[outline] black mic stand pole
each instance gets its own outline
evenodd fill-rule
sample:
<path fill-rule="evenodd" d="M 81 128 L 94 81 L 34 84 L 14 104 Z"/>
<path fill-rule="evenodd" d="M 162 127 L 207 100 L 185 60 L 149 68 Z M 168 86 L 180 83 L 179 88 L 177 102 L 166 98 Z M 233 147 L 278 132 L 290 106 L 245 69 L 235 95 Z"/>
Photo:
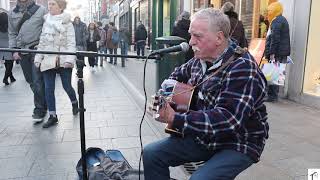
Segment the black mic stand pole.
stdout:
<path fill-rule="evenodd" d="M 81 150 L 81 159 L 83 176 L 83 180 L 88 180 L 87 166 L 86 159 L 86 151 L 85 134 L 84 111 L 85 113 L 84 102 L 84 90 L 83 71 L 83 67 L 85 66 L 84 61 L 78 60 L 76 62 L 77 70 L 77 74 L 78 80 L 77 84 L 78 88 L 79 104 L 80 122 L 80 132 Z"/>

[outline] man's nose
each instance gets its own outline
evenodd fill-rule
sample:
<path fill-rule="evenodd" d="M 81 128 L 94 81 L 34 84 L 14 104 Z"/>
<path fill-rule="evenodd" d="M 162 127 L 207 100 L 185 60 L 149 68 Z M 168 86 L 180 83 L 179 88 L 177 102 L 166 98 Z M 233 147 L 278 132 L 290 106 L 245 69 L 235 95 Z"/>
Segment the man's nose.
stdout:
<path fill-rule="evenodd" d="M 192 39 L 192 35 L 189 41 L 189 45 L 192 46 L 196 43 L 195 42 L 193 38 Z"/>

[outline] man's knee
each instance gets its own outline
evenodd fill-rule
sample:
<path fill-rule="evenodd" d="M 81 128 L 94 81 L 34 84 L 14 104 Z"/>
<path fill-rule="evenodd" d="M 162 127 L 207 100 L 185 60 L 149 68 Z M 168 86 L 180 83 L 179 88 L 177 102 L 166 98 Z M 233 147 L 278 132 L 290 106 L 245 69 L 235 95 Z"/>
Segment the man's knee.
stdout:
<path fill-rule="evenodd" d="M 154 161 L 157 157 L 157 149 L 154 143 L 150 144 L 149 144 L 144 147 L 143 152 L 143 159 L 144 163 L 146 163 Z"/>

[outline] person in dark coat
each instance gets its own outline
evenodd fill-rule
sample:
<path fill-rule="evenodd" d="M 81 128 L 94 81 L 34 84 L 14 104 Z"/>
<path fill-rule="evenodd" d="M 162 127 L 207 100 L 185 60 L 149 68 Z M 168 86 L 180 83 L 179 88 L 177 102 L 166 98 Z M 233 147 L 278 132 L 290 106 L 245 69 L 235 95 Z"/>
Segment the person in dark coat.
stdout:
<path fill-rule="evenodd" d="M 268 6 L 268 19 L 270 23 L 270 27 L 268 31 L 267 36 L 265 50 L 265 57 L 270 61 L 268 62 L 286 63 L 287 61 L 287 56 L 289 56 L 291 47 L 290 46 L 290 38 L 289 25 L 286 19 L 282 14 L 283 10 L 282 4 L 279 2 L 274 2 Z M 277 85 L 269 85 L 268 88 L 268 97 L 267 101 L 272 102 L 277 101 L 278 99 L 279 86 Z"/>
<path fill-rule="evenodd" d="M 88 27 L 88 31 L 89 35 L 87 41 L 87 50 L 90 51 L 96 52 L 98 51 L 97 47 L 97 43 L 100 39 L 99 31 L 98 30 L 95 24 L 96 23 L 90 23 Z M 93 68 L 95 65 L 95 57 L 90 57 L 88 58 L 90 67 Z"/>
<path fill-rule="evenodd" d="M 75 32 L 76 44 L 77 51 L 86 51 L 87 49 L 87 44 L 88 34 L 87 27 L 85 23 L 81 21 L 80 16 L 79 18 L 78 16 L 74 18 L 73 24 Z M 79 56 L 81 55 L 77 56 L 78 59 L 83 61 L 84 63 L 84 56 Z"/>
<path fill-rule="evenodd" d="M 185 11 L 181 13 L 177 19 L 177 20 L 173 28 L 173 30 L 171 34 L 173 36 L 177 36 L 186 39 L 187 42 L 189 42 L 191 37 L 190 33 L 188 32 L 190 24 L 190 13 Z M 185 55 L 185 63 L 194 57 L 194 54 L 192 48 L 189 48 L 188 52 Z"/>
<path fill-rule="evenodd" d="M 242 21 L 238 20 L 238 15 L 235 11 L 234 13 L 234 6 L 231 2 L 227 2 L 222 6 L 221 10 L 229 17 L 231 27 L 230 32 L 230 37 L 234 40 L 236 40 L 239 46 L 242 47 L 248 47 L 248 45 L 247 40 L 245 36 L 245 32 Z"/>
<path fill-rule="evenodd" d="M 147 32 L 145 27 L 141 22 L 141 20 L 138 24 L 138 26 L 135 32 L 135 41 L 137 49 L 137 55 L 139 56 L 141 51 L 141 55 L 144 56 L 145 44 L 146 46 Z"/>
<path fill-rule="evenodd" d="M 12 53 L 10 52 L 0 52 L 0 61 L 4 60 L 5 62 L 5 72 L 3 80 L 3 82 L 5 85 L 9 85 L 8 78 L 10 78 L 11 83 L 16 81 L 12 73 L 13 63 L 14 63 Z M 8 16 L 6 12 L 1 12 L 0 15 L 0 48 L 7 48 L 9 47 L 8 26 Z"/>
<path fill-rule="evenodd" d="M 121 55 L 128 55 L 128 52 L 131 36 L 127 25 L 124 25 L 124 27 L 120 28 L 120 39 L 121 39 L 120 41 Z M 125 67 L 125 60 L 128 60 L 125 58 L 121 58 L 121 61 L 122 67 Z"/>

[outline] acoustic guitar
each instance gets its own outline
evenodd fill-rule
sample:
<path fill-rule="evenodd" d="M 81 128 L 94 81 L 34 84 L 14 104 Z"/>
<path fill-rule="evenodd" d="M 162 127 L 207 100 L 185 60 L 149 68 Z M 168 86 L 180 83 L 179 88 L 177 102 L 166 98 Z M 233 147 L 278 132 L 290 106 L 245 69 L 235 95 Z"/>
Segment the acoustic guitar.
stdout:
<path fill-rule="evenodd" d="M 165 106 L 167 101 L 170 104 L 173 109 L 177 112 L 183 113 L 189 111 L 193 94 L 194 92 L 194 87 L 190 85 L 178 82 L 177 81 L 172 90 L 173 91 L 166 92 L 162 90 L 159 91 L 156 95 L 152 96 L 153 101 L 152 104 L 153 117 L 157 120 L 159 117 L 159 110 Z M 165 129 L 165 132 L 174 135 L 181 137 L 184 137 L 184 134 L 177 129 L 173 127 L 172 128 L 172 124 L 168 123 Z"/>

